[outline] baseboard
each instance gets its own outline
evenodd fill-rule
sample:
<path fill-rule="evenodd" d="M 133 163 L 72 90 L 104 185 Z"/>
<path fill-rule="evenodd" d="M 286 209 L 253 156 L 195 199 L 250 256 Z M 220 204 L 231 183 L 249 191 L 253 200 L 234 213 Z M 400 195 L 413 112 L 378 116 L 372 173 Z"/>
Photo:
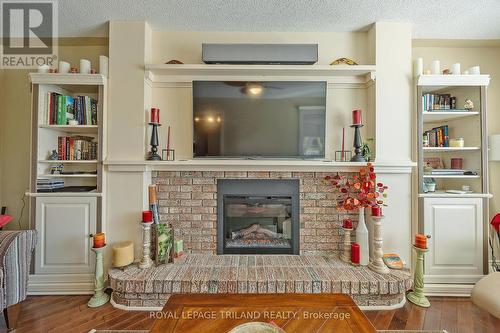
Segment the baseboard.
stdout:
<path fill-rule="evenodd" d="M 113 297 L 111 297 L 110 302 L 114 308 L 127 311 L 149 311 L 154 312 L 161 311 L 163 307 L 137 307 L 129 306 L 118 304 L 113 300 Z M 406 301 L 406 297 L 404 297 L 400 303 L 388 306 L 358 306 L 363 311 L 376 311 L 393 310 L 401 308 L 405 305 Z"/>
<path fill-rule="evenodd" d="M 425 296 L 442 296 L 463 297 L 470 297 L 472 289 L 474 286 L 474 284 L 425 284 L 424 290 Z"/>
<path fill-rule="evenodd" d="M 94 285 L 94 274 L 34 274 L 29 276 L 28 287 L 28 295 L 72 295 L 93 294 L 95 286 Z"/>

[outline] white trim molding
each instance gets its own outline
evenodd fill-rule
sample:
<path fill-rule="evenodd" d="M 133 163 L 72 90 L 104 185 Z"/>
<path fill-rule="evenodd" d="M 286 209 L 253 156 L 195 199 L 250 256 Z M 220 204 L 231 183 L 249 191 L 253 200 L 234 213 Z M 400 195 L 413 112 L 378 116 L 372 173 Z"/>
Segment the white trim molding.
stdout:
<path fill-rule="evenodd" d="M 28 295 L 71 295 L 94 294 L 94 274 L 33 274 L 29 276 L 28 287 Z"/>
<path fill-rule="evenodd" d="M 463 297 L 470 297 L 472 289 L 474 286 L 474 284 L 425 284 L 424 291 L 425 295 L 430 296 L 442 296 Z"/>
<path fill-rule="evenodd" d="M 279 171 L 312 172 L 353 172 L 366 165 L 364 162 L 337 162 L 325 160 L 271 160 L 261 159 L 257 160 L 247 159 L 192 159 L 188 160 L 162 161 L 107 160 L 103 162 L 109 172 L 137 172 L 160 171 L 207 171 L 211 170 L 224 171 Z M 377 172 L 381 173 L 400 174 L 411 174 L 416 163 L 409 161 L 394 161 L 392 162 L 374 162 L 373 164 Z"/>

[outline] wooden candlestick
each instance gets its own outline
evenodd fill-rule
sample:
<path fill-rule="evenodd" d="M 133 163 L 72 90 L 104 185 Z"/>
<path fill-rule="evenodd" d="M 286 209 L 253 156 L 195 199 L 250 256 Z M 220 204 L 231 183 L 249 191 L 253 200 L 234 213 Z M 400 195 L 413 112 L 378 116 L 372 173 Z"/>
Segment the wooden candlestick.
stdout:
<path fill-rule="evenodd" d="M 351 158 L 350 162 L 366 162 L 366 161 L 362 154 L 362 148 L 361 150 L 362 144 L 362 140 L 360 130 L 360 128 L 364 126 L 361 124 L 355 124 L 350 126 L 355 129 L 354 140 L 353 145 L 355 149 L 355 155 Z"/>
<path fill-rule="evenodd" d="M 383 261 L 383 250 L 382 248 L 383 244 L 382 229 L 382 225 L 381 220 L 385 217 L 381 216 L 372 216 L 373 230 L 374 234 L 372 244 L 373 251 L 372 256 L 373 256 L 372 260 L 369 264 L 368 267 L 372 270 L 380 274 L 389 274 L 389 269 Z"/>
<path fill-rule="evenodd" d="M 151 226 L 154 222 L 142 222 L 141 225 L 143 229 L 142 231 L 143 249 L 143 253 L 142 258 L 139 264 L 139 268 L 144 269 L 148 268 L 152 266 L 153 262 L 150 256 L 151 256 Z"/>
<path fill-rule="evenodd" d="M 351 262 L 351 234 L 352 228 L 343 228 L 344 232 L 343 245 L 343 251 L 340 257 L 344 262 Z"/>
<path fill-rule="evenodd" d="M 95 279 L 94 281 L 95 285 L 94 294 L 88 302 L 87 305 L 93 308 L 98 307 L 105 304 L 109 301 L 109 295 L 104 292 L 104 280 L 103 257 L 103 252 L 106 246 L 96 248 L 92 248 L 92 251 L 96 253 L 95 275 Z"/>
<path fill-rule="evenodd" d="M 409 292 L 406 297 L 410 302 L 416 305 L 423 307 L 430 307 L 430 302 L 426 297 L 423 292 L 424 288 L 423 268 L 424 254 L 429 250 L 418 247 L 414 245 L 413 248 L 417 255 L 417 261 L 414 274 L 413 291 Z"/>

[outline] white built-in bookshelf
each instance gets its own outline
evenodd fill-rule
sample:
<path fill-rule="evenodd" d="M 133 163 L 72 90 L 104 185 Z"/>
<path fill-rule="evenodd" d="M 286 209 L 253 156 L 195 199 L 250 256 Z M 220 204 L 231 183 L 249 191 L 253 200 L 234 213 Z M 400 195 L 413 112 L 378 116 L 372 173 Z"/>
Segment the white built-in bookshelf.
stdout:
<path fill-rule="evenodd" d="M 30 293 L 47 293 L 47 284 L 57 286 L 58 290 L 70 290 L 74 292 L 86 293 L 92 291 L 94 263 L 91 247 L 91 234 L 105 230 L 103 215 L 104 179 L 103 160 L 105 156 L 104 127 L 106 111 L 106 100 L 107 78 L 99 74 L 71 74 L 31 73 L 29 77 L 31 82 L 32 102 L 31 171 L 30 188 L 28 194 L 30 198 L 30 219 L 32 226 L 40 233 L 35 254 L 34 272 L 30 279 Z M 58 156 L 55 160 L 52 151 L 56 151 Z"/>
<path fill-rule="evenodd" d="M 472 285 L 487 272 L 487 231 L 484 227 L 488 218 L 488 198 L 491 197 L 488 187 L 488 167 L 486 91 L 490 80 L 489 75 L 421 75 L 416 80 L 417 144 L 418 168 L 418 213 L 418 231 L 431 236 L 428 242 L 429 252 L 426 256 L 424 269 L 426 288 L 451 282 L 457 285 Z M 451 159 L 462 159 L 462 168 L 452 168 Z M 450 140 L 463 138 L 463 146 L 453 146 Z M 472 109 L 465 103 L 467 99 L 472 101 L 474 105 Z"/>

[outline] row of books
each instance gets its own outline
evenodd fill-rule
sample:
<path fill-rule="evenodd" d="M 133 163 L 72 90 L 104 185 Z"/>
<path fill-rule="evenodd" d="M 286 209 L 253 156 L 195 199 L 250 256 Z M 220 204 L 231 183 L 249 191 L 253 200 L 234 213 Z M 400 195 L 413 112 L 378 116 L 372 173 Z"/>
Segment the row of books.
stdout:
<path fill-rule="evenodd" d="M 52 125 L 67 125 L 69 120 L 74 120 L 78 121 L 78 125 L 97 125 L 97 100 L 96 100 L 89 96 L 78 96 L 74 97 L 60 94 L 53 92 L 48 92 L 47 95 L 45 110 L 47 124 Z"/>
<path fill-rule="evenodd" d="M 62 188 L 64 187 L 64 180 L 61 178 L 38 178 L 37 181 L 37 188 L 40 190 L 52 190 Z"/>
<path fill-rule="evenodd" d="M 423 135 L 423 147 L 449 147 L 449 136 L 448 125 L 444 125 L 424 132 Z"/>
<path fill-rule="evenodd" d="M 60 136 L 58 139 L 58 154 L 60 160 L 97 160 L 97 142 L 92 142 L 93 138 L 84 136 L 74 136 L 68 137 L 64 136 Z"/>
<path fill-rule="evenodd" d="M 449 94 L 431 94 L 427 93 L 422 96 L 422 103 L 424 111 L 430 111 L 451 110 L 456 109 L 456 97 L 452 96 Z"/>

